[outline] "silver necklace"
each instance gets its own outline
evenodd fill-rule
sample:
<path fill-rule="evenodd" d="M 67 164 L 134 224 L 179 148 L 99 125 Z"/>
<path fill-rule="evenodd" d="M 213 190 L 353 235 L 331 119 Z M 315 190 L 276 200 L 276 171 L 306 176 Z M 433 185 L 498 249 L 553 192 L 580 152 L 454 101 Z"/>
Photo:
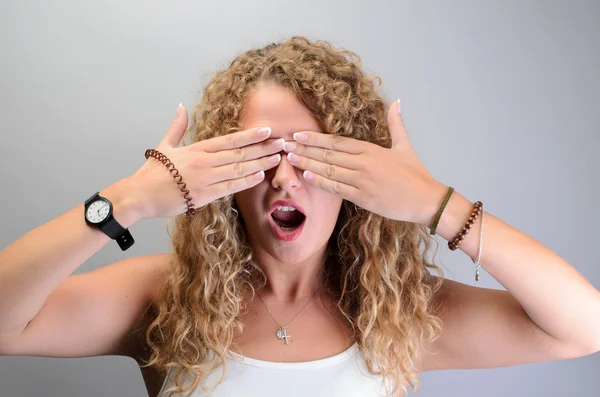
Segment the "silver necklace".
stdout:
<path fill-rule="evenodd" d="M 295 316 L 293 320 L 285 326 L 282 325 L 277 321 L 268 307 L 261 294 L 257 291 L 256 291 L 266 308 L 268 312 L 274 320 L 280 327 L 276 335 L 279 340 L 285 340 L 286 345 L 289 345 L 289 338 L 292 336 L 287 334 L 286 328 L 289 327 L 302 312 L 307 306 L 310 302 L 317 294 L 320 291 L 318 290 L 304 306 L 299 313 Z"/>

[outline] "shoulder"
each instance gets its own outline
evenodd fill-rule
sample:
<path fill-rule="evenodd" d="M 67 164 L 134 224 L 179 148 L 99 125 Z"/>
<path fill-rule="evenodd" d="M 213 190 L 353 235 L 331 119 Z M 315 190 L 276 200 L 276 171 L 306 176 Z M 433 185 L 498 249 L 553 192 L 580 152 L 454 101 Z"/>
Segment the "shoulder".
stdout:
<path fill-rule="evenodd" d="M 160 290 L 171 268 L 174 254 L 170 253 L 159 253 L 146 256 L 146 259 L 144 264 L 145 268 L 141 270 L 143 279 L 145 284 L 145 292 L 149 303 L 154 303 L 158 298 Z"/>
<path fill-rule="evenodd" d="M 165 281 L 171 266 L 173 254 L 169 253 L 158 253 L 149 255 L 135 257 L 128 260 L 129 264 L 121 267 L 118 272 L 118 276 L 123 280 L 128 280 L 135 285 L 136 294 L 139 294 L 139 298 L 145 303 L 138 315 L 135 331 L 130 334 L 130 342 L 133 350 L 131 355 L 139 364 L 141 359 L 145 357 L 146 353 L 145 331 L 156 316 L 155 303 L 159 296 L 160 291 Z"/>

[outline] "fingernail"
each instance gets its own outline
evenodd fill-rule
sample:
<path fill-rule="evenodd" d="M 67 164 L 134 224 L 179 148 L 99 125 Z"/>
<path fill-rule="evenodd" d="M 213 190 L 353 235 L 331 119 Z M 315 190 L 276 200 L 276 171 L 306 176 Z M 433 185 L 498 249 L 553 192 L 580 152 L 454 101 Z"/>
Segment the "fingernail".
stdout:
<path fill-rule="evenodd" d="M 284 142 L 282 147 L 284 151 L 291 151 L 295 150 L 297 146 L 296 143 L 292 142 Z"/>
<path fill-rule="evenodd" d="M 274 148 L 283 148 L 283 144 L 285 143 L 285 140 L 282 138 L 275 140 L 272 144 Z"/>
<path fill-rule="evenodd" d="M 263 178 L 264 176 L 264 172 L 262 169 L 261 171 L 255 174 L 254 177 L 257 180 L 259 180 Z"/>
<path fill-rule="evenodd" d="M 270 156 L 268 159 L 269 162 L 272 163 L 278 163 L 281 159 L 281 158 L 280 154 L 275 154 L 277 155 Z"/>
<path fill-rule="evenodd" d="M 299 156 L 291 152 L 290 151 L 287 155 L 289 161 L 293 163 L 295 163 L 299 161 Z"/>
<path fill-rule="evenodd" d="M 400 115 L 401 113 L 401 105 L 400 98 L 397 99 L 398 105 L 397 110 Z"/>
<path fill-rule="evenodd" d="M 176 115 L 179 115 L 183 107 L 182 103 L 179 103 L 177 108 Z"/>
<path fill-rule="evenodd" d="M 307 135 L 308 134 L 297 132 L 293 134 L 293 138 L 298 141 L 302 142 L 307 140 Z"/>
<path fill-rule="evenodd" d="M 271 132 L 271 128 L 269 127 L 259 128 L 258 132 L 261 137 L 266 137 L 270 136 Z"/>

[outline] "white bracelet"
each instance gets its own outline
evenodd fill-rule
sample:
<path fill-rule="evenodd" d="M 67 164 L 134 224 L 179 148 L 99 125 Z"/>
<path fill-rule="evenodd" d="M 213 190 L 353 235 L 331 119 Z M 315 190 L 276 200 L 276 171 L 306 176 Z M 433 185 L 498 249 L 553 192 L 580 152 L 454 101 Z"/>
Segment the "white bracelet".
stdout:
<path fill-rule="evenodd" d="M 484 216 L 485 212 L 482 205 L 481 211 L 482 219 L 480 230 L 480 236 L 479 243 L 477 260 L 473 262 L 476 264 L 476 268 L 475 279 L 477 281 L 479 281 L 480 276 L 479 274 L 479 270 L 481 266 L 481 261 L 480 263 L 482 248 L 483 231 L 484 223 Z"/>

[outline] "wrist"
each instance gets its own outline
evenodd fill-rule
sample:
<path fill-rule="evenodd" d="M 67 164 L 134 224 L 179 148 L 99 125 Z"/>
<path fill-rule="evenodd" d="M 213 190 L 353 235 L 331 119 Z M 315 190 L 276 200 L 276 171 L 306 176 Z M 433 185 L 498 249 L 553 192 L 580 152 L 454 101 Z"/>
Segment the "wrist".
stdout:
<path fill-rule="evenodd" d="M 100 191 L 99 195 L 105 197 L 111 201 L 113 208 L 113 216 L 120 225 L 126 229 L 138 221 L 144 218 L 143 205 L 137 194 L 137 189 L 133 180 L 129 177 L 120 180 L 112 184 Z"/>
<path fill-rule="evenodd" d="M 436 233 L 449 242 L 453 240 L 461 230 L 468 218 L 470 213 L 473 209 L 474 203 L 469 200 L 456 191 L 454 191 L 439 221 Z"/>
<path fill-rule="evenodd" d="M 446 194 L 448 190 L 448 186 L 434 180 L 429 188 L 428 199 L 424 201 L 424 207 L 421 212 L 421 219 L 419 223 L 429 228 L 431 227 L 435 217 Z"/>

